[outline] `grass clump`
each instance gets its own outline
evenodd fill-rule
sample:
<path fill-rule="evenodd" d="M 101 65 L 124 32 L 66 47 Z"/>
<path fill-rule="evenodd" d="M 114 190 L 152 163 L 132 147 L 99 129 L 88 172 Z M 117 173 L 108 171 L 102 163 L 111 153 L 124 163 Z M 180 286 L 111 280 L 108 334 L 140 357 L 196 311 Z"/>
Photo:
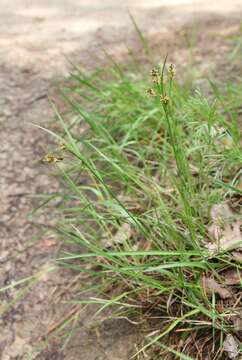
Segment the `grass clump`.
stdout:
<path fill-rule="evenodd" d="M 237 204 L 233 209 L 234 218 L 239 214 L 237 201 L 241 194 L 241 152 L 239 114 L 241 84 L 226 85 L 221 92 L 218 86 L 211 82 L 212 94 L 206 98 L 200 89 L 187 89 L 173 65 L 166 65 L 166 59 L 163 64 L 152 69 L 150 79 L 139 72 L 126 72 L 117 63 L 111 68 L 99 70 L 89 75 L 75 69 L 71 77 L 71 84 L 62 91 L 64 99 L 70 105 L 72 120 L 71 124 L 58 114 L 63 130 L 59 135 L 55 135 L 62 144 L 62 156 L 50 157 L 58 168 L 67 186 L 61 195 L 62 220 L 60 230 L 63 236 L 81 246 L 79 252 L 64 255 L 59 261 L 65 265 L 90 274 L 92 284 L 96 284 L 97 293 L 79 303 L 99 305 L 98 314 L 108 307 L 112 308 L 113 317 L 125 317 L 133 321 L 152 323 L 147 341 L 134 355 L 138 358 L 151 350 L 157 352 L 158 358 L 211 359 L 225 358 L 223 344 L 227 334 L 233 334 L 235 341 L 239 339 L 232 320 L 236 309 L 240 305 L 239 282 L 227 288 L 223 276 L 228 271 L 240 271 L 240 263 L 233 258 L 227 248 L 211 252 L 206 245 L 214 241 L 209 228 L 212 222 L 210 212 L 215 204 Z M 208 286 L 207 279 L 212 279 L 230 294 L 226 296 L 219 290 Z"/>

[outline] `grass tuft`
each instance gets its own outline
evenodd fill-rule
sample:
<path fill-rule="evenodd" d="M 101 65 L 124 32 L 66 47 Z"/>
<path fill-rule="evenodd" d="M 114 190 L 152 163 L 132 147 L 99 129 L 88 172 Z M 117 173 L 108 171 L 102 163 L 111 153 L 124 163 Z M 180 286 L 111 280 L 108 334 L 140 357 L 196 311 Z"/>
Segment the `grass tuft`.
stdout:
<path fill-rule="evenodd" d="M 210 80 L 211 92 L 208 98 L 201 89 L 183 89 L 181 76 L 174 66 L 166 64 L 167 58 L 162 66 L 152 69 L 151 76 L 133 71 L 123 71 L 121 66 L 116 65 L 88 74 L 75 68 L 71 76 L 69 86 L 62 90 L 62 96 L 72 111 L 67 119 L 58 114 L 62 130 L 57 137 L 62 144 L 61 155 L 45 158 L 53 159 L 66 185 L 65 190 L 60 194 L 62 215 L 59 230 L 66 239 L 80 246 L 80 251 L 61 256 L 59 263 L 90 275 L 93 284 L 99 284 L 97 293 L 76 303 L 99 305 L 98 314 L 108 308 L 112 309 L 114 317 L 123 316 L 134 322 L 138 320 L 152 324 L 152 333 L 145 344 L 134 354 L 135 358 L 152 350 L 165 358 L 200 359 L 210 358 L 214 359 L 223 358 L 223 338 L 229 333 L 236 335 L 231 320 L 234 312 L 233 303 L 238 307 L 240 302 L 238 286 L 233 287 L 233 298 L 225 301 L 216 293 L 209 294 L 202 281 L 203 277 L 215 278 L 223 284 L 223 273 L 228 269 L 241 270 L 241 265 L 232 259 L 230 253 L 210 254 L 205 244 L 212 241 L 209 229 L 211 223 L 210 210 L 216 203 L 230 202 L 241 193 L 241 152 L 239 115 L 241 83 L 225 85 L 223 89 Z"/>

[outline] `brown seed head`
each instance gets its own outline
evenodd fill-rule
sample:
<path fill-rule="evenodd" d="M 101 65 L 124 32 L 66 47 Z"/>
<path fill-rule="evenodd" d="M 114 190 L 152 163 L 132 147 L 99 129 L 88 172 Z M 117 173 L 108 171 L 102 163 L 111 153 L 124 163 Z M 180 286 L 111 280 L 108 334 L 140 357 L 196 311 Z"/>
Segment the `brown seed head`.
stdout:
<path fill-rule="evenodd" d="M 170 101 L 170 97 L 164 94 L 165 95 L 161 95 L 160 98 L 160 102 L 165 106 L 167 106 L 168 105 Z"/>
<path fill-rule="evenodd" d="M 172 79 L 173 79 L 175 75 L 175 69 L 173 64 L 170 64 L 169 69 L 168 67 L 168 72 L 171 80 Z"/>
<path fill-rule="evenodd" d="M 148 88 L 146 91 L 146 93 L 148 96 L 155 97 L 156 93 L 155 92 L 152 88 Z"/>
<path fill-rule="evenodd" d="M 59 162 L 63 160 L 63 157 L 59 156 L 57 156 L 50 154 L 46 154 L 43 159 L 44 162 L 51 163 L 55 163 Z"/>
<path fill-rule="evenodd" d="M 66 149 L 66 145 L 64 143 L 60 143 L 59 146 L 60 150 L 65 150 Z"/>
<path fill-rule="evenodd" d="M 152 82 L 155 83 L 159 83 L 160 81 L 160 74 L 159 70 L 154 68 L 154 69 L 151 70 L 151 74 Z"/>

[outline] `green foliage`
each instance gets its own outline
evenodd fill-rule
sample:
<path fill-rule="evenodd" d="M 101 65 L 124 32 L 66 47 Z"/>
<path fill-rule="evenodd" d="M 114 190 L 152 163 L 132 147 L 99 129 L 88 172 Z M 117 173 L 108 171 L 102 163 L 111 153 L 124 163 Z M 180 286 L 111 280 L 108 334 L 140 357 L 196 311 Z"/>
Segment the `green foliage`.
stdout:
<path fill-rule="evenodd" d="M 206 97 L 201 90 L 185 91 L 179 83 L 180 74 L 175 75 L 174 68 L 164 63 L 163 67 L 153 69 L 150 80 L 139 72 L 126 72 L 118 65 L 89 74 L 75 70 L 70 79 L 71 85 L 62 90 L 63 97 L 71 108 L 74 121 L 66 120 L 58 113 L 63 132 L 56 137 L 63 145 L 64 161 L 56 164 L 66 184 L 66 189 L 60 195 L 61 199 L 62 221 L 58 229 L 64 237 L 80 245 L 80 253 L 67 255 L 59 259 L 60 263 L 82 272 L 89 272 L 100 285 L 98 295 L 81 302 L 87 304 L 100 304 L 99 312 L 109 306 L 114 308 L 114 315 L 118 313 L 131 318 L 143 317 L 149 318 L 154 310 L 158 316 L 167 318 L 161 329 L 138 353 L 145 351 L 152 345 L 158 346 L 160 339 L 172 338 L 174 330 L 180 328 L 184 344 L 190 336 L 188 330 L 201 334 L 203 329 L 206 337 L 209 328 L 212 341 L 219 346 L 218 338 L 230 328 L 226 312 L 219 311 L 214 303 L 214 297 L 208 297 L 201 284 L 203 274 L 218 277 L 220 272 L 228 266 L 239 268 L 239 264 L 234 264 L 227 253 L 211 256 L 204 245 L 211 240 L 208 231 L 210 210 L 213 205 L 233 196 L 237 191 L 237 183 L 240 177 L 241 157 L 239 120 L 237 111 L 242 84 L 228 85 L 223 93 L 216 84 L 211 82 L 212 95 Z M 176 349 L 161 345 L 162 349 L 177 355 Z M 119 292 L 106 291 L 107 286 Z M 190 359 L 189 352 L 181 358 Z"/>

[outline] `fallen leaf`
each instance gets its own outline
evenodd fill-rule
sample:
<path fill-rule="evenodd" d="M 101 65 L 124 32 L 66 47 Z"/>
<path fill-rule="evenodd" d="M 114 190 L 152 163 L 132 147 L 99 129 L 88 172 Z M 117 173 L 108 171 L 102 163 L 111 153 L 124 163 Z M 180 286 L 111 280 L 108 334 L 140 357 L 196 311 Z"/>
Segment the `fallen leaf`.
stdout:
<path fill-rule="evenodd" d="M 230 200 L 231 202 L 231 208 L 235 209 L 238 213 L 242 214 L 242 198 L 241 194 L 236 193 L 235 192 Z M 236 188 L 242 191 L 242 188 L 238 188 L 236 184 Z"/>
<path fill-rule="evenodd" d="M 233 324 L 234 322 L 234 330 L 240 332 L 242 331 L 242 319 L 240 317 L 236 317 L 238 318 L 234 319 Z"/>
<path fill-rule="evenodd" d="M 211 218 L 214 222 L 217 221 L 223 220 L 231 218 L 232 215 L 233 217 L 233 213 L 232 211 L 227 203 L 224 203 L 220 204 L 216 204 L 212 206 L 210 214 Z"/>
<path fill-rule="evenodd" d="M 28 344 L 26 339 L 21 338 L 17 335 L 14 340 L 11 344 L 11 345 L 6 348 L 6 352 L 4 352 L 3 357 L 0 358 L 3 360 L 7 360 L 19 357 L 23 359 L 24 358 L 26 358 L 27 354 L 28 354 L 33 351 L 33 348 Z"/>
<path fill-rule="evenodd" d="M 235 261 L 242 262 L 242 252 L 240 251 L 233 251 L 232 254 L 232 256 Z"/>
<path fill-rule="evenodd" d="M 204 290 L 206 294 L 211 295 L 217 293 L 222 299 L 226 299 L 232 297 L 232 295 L 229 290 L 224 287 L 217 282 L 214 278 L 210 277 L 203 276 L 202 281 L 202 285 Z"/>
<path fill-rule="evenodd" d="M 240 248 L 242 244 L 242 235 L 241 231 L 242 221 L 240 220 L 234 220 L 234 215 L 232 211 L 227 203 L 222 204 L 217 204 L 212 207 L 211 212 L 211 218 L 213 222 L 211 226 L 210 226 L 208 230 L 211 236 L 214 238 L 215 242 L 207 244 L 206 248 L 207 247 L 211 254 L 216 254 L 222 251 L 227 251 L 235 249 Z"/>
<path fill-rule="evenodd" d="M 122 244 L 126 241 L 130 239 L 132 232 L 130 224 L 126 223 L 124 223 L 112 238 L 106 239 L 105 238 L 102 242 L 104 247 L 111 247 L 118 244 Z"/>
<path fill-rule="evenodd" d="M 239 347 L 236 341 L 232 335 L 230 334 L 229 333 L 226 337 L 224 344 L 224 349 L 227 353 L 229 358 L 231 359 L 235 359 L 239 353 Z"/>
<path fill-rule="evenodd" d="M 232 317 L 233 324 L 234 326 L 234 330 L 239 332 L 242 331 L 242 309 L 235 309 L 235 316 Z"/>
<path fill-rule="evenodd" d="M 224 275 L 224 283 L 227 285 L 233 285 L 240 284 L 242 281 L 242 270 L 227 270 Z"/>

